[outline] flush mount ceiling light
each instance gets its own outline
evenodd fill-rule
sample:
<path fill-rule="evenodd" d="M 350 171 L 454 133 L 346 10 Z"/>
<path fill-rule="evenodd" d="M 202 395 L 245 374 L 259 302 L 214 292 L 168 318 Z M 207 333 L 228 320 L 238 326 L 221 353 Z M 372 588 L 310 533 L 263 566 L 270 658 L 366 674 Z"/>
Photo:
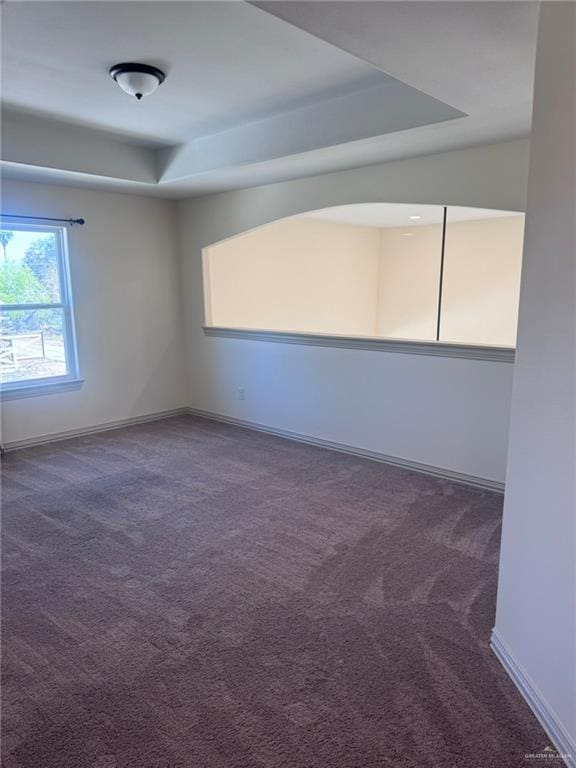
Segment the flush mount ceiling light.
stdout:
<path fill-rule="evenodd" d="M 417 220 L 421 219 L 421 216 L 419 215 L 411 215 L 409 216 L 410 220 Z"/>
<path fill-rule="evenodd" d="M 153 66 L 145 64 L 128 62 L 117 64 L 110 68 L 109 73 L 118 85 L 128 94 L 134 96 L 139 100 L 144 96 L 149 95 L 154 92 L 165 79 L 165 73 Z"/>

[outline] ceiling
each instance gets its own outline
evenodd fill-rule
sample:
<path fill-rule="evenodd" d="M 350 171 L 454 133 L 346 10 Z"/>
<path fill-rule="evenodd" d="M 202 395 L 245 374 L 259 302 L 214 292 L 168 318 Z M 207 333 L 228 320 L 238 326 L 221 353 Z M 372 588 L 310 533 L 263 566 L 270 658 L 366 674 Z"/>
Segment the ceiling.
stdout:
<path fill-rule="evenodd" d="M 404 227 L 408 230 L 418 226 L 427 225 L 441 225 L 443 221 L 443 206 L 376 203 L 337 206 L 304 213 L 298 218 L 309 218 L 340 223 L 382 228 L 389 227 Z M 449 206 L 447 223 L 514 216 L 523 216 L 523 213 L 455 206 Z"/>
<path fill-rule="evenodd" d="M 241 2 L 9 2 L 2 3 L 3 173 L 6 177 L 81 183 L 176 198 L 294 178 L 447 149 L 525 136 L 529 133 L 537 4 L 521 2 Z M 165 69 L 168 78 L 155 94 L 139 102 L 123 93 L 106 74 L 111 65 L 122 60 L 144 61 Z"/>
<path fill-rule="evenodd" d="M 222 131 L 227 128 L 373 84 L 383 75 L 370 65 L 270 15 L 242 2 L 128 2 L 38 2 L 8 3 L 3 10 L 3 99 L 13 107 L 41 111 L 44 115 L 167 144 Z M 127 97 L 106 74 L 117 61 L 143 61 L 164 68 L 169 77 L 153 98 L 139 104 Z"/>

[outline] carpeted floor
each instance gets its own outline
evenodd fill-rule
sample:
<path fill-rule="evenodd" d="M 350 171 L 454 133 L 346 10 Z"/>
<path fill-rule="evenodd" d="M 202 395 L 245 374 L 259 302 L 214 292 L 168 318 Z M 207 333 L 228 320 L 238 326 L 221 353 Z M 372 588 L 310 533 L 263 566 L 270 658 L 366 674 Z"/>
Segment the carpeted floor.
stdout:
<path fill-rule="evenodd" d="M 181 417 L 7 454 L 3 463 L 3 768 L 429 768 L 526 766 L 525 753 L 540 751 L 549 741 L 487 646 L 494 616 L 502 496 L 376 463 L 192 417 Z"/>

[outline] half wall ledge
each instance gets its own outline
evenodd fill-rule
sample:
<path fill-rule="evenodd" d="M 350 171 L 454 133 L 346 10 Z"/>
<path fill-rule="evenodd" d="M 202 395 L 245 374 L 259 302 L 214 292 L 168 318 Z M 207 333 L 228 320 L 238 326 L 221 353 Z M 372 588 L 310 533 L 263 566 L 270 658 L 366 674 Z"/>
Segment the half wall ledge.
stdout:
<path fill-rule="evenodd" d="M 328 347 L 374 351 L 392 353 L 435 356 L 497 362 L 513 364 L 515 359 L 515 349 L 511 347 L 500 347 L 429 341 L 423 341 L 357 336 L 344 336 L 327 334 L 225 327 L 219 326 L 203 326 L 204 334 L 209 337 L 236 339 L 252 341 Z"/>

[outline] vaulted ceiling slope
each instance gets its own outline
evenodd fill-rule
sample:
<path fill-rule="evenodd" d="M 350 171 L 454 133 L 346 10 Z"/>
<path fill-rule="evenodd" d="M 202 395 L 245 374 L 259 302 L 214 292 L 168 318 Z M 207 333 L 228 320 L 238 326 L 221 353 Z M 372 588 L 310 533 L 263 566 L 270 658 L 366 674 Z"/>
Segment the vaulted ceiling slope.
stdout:
<path fill-rule="evenodd" d="M 94 184 L 175 198 L 283 180 L 441 150 L 525 136 L 529 132 L 537 8 L 534 2 L 141 2 L 5 2 L 2 7 L 3 176 Z M 167 80 L 153 95 L 139 102 L 123 93 L 107 75 L 109 67 L 122 59 L 151 63 L 167 71 Z"/>

